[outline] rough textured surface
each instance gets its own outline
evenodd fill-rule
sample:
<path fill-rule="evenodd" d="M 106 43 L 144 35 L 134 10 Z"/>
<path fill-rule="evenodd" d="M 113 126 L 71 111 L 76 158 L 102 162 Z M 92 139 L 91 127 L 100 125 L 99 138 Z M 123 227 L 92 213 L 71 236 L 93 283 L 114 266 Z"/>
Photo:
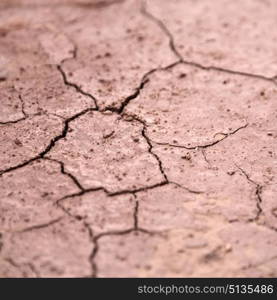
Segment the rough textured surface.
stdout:
<path fill-rule="evenodd" d="M 89 107 L 95 107 L 94 101 L 88 97 L 81 94 L 76 94 L 74 88 L 65 85 L 62 77 L 57 71 L 56 66 L 48 65 L 41 68 L 29 69 L 22 74 L 20 82 L 15 84 L 16 90 L 20 91 L 21 96 L 24 101 L 24 110 L 27 115 L 30 115 L 38 113 L 48 113 L 57 115 L 63 117 L 69 117 Z"/>
<path fill-rule="evenodd" d="M 277 132 L 277 80 L 276 25 L 276 3 L 272 0 L 231 1 L 153 0 L 145 2 L 132 0 L 8 0 L 0 2 L 0 249 L 0 277 L 163 277 L 232 276 L 276 277 L 277 261 L 277 178 L 276 174 Z"/>
<path fill-rule="evenodd" d="M 3 85 L 1 90 L 0 92 L 1 102 L 0 123 L 1 124 L 17 122 L 18 120 L 22 120 L 24 117 L 24 113 L 22 110 L 22 103 L 18 94 L 13 87 L 5 86 Z"/>
<path fill-rule="evenodd" d="M 167 66 L 176 60 L 175 56 L 170 50 L 168 46 L 168 40 L 160 28 L 144 17 L 140 10 L 141 2 L 134 0 L 129 1 L 122 1 L 118 4 L 97 10 L 88 10 L 84 13 L 82 8 L 71 10 L 60 9 L 56 12 L 61 15 L 67 25 L 65 30 L 75 42 L 79 46 L 76 59 L 67 61 L 63 64 L 63 68 L 67 75 L 70 81 L 75 83 L 87 92 L 93 94 L 96 98 L 101 109 L 108 106 L 112 107 L 119 108 L 129 96 L 135 93 L 140 86 L 144 75 L 154 69 Z"/>
<path fill-rule="evenodd" d="M 190 0 L 186 1 L 180 0 L 167 1 L 159 0 L 151 0 L 147 2 L 148 12 L 163 23 L 171 34 L 175 41 L 176 49 L 185 61 L 193 61 L 205 66 L 214 66 L 242 72 L 257 74 L 269 77 L 272 77 L 276 75 L 277 62 L 276 57 L 276 49 L 273 45 L 277 40 L 277 32 L 271 29 L 277 26 L 277 3 L 273 0 L 268 1 L 258 0 L 246 0 L 239 4 L 233 1 L 223 0 L 208 1 Z"/>
<path fill-rule="evenodd" d="M 71 214 L 78 218 L 82 218 L 90 227 L 94 235 L 100 234 L 109 231 L 118 231 L 133 227 L 135 203 L 134 198 L 131 194 L 112 197 L 107 196 L 105 192 L 101 191 L 95 191 L 97 192 L 88 193 L 80 196 L 68 198 L 60 202 L 63 207 Z"/>
<path fill-rule="evenodd" d="M 104 115 L 99 112 L 90 112 L 74 120 L 70 125 L 70 131 L 65 139 L 57 143 L 50 153 L 50 157 L 60 160 L 64 162 L 68 171 L 80 180 L 85 188 L 97 188 L 102 187 L 111 192 L 141 188 L 146 185 L 152 185 L 160 182 L 164 179 L 161 174 L 156 160 L 148 151 L 149 146 L 145 140 L 141 135 L 142 125 L 137 122 L 127 122 L 121 119 L 115 114 L 108 114 Z"/>
<path fill-rule="evenodd" d="M 38 115 L 13 124 L 9 124 L 1 125 L 0 132 L 1 139 L 0 158 L 1 168 L 0 173 L 22 164 L 43 152 L 48 146 L 53 138 L 61 133 L 63 128 L 62 126 L 62 122 L 58 117 L 50 116 Z"/>
<path fill-rule="evenodd" d="M 234 222 L 239 220 L 244 221 L 255 216 L 256 210 L 254 205 L 255 201 L 251 188 L 245 184 L 238 185 L 236 190 L 232 182 L 231 185 L 225 192 L 221 192 L 222 186 L 211 186 L 211 190 L 205 193 L 192 193 L 174 185 L 168 185 L 154 191 L 148 191 L 140 193 L 137 197 L 139 201 L 139 213 L 138 224 L 140 228 L 145 228 L 154 231 L 161 231 L 174 229 L 178 230 L 184 228 L 200 229 L 205 227 L 202 221 L 202 214 L 220 215 L 230 222 Z M 237 189 L 239 194 L 245 194 L 243 201 L 234 204 L 238 198 L 234 194 L 233 198 L 229 196 L 232 192 L 236 193 Z"/>
<path fill-rule="evenodd" d="M 205 223 L 203 230 L 193 230 L 183 229 L 170 231 L 163 236 L 153 236 L 138 232 L 124 235 L 102 237 L 100 245 L 98 261 L 99 263 L 99 275 L 107 277 L 121 276 L 146 277 L 156 277 L 163 276 L 168 277 L 197 276 L 211 276 L 211 274 L 224 277 L 233 276 L 271 276 L 276 277 L 276 233 L 265 228 L 261 228 L 256 225 L 252 224 L 246 227 L 242 224 L 235 225 L 233 224 L 223 226 L 217 218 L 215 222 L 210 220 L 210 224 Z M 255 239 L 260 239 L 265 248 L 257 247 Z M 137 255 L 132 255 L 135 251 Z"/>
<path fill-rule="evenodd" d="M 40 226 L 40 224 L 45 224 L 61 217 L 62 213 L 53 206 L 54 202 L 62 197 L 66 196 L 69 192 L 73 193 L 78 192 L 78 188 L 72 185 L 72 179 L 61 173 L 61 169 L 59 163 L 48 161 L 38 160 L 24 168 L 18 169 L 10 173 L 5 174 L 0 178 L 1 194 L 2 196 L 0 206 L 1 214 L 0 221 L 2 231 L 20 231 L 33 226 Z M 53 187 L 50 191 L 48 187 Z M 25 175 L 27 171 L 28 176 Z"/>
<path fill-rule="evenodd" d="M 148 126 L 147 130 L 150 138 L 156 142 L 183 146 L 189 148 L 211 145 L 241 130 L 248 125 L 258 126 L 258 124 L 267 122 L 267 117 L 271 116 L 275 120 L 277 105 L 275 99 L 277 92 L 277 87 L 270 82 L 230 74 L 223 72 L 202 70 L 196 67 L 180 64 L 171 69 L 157 72 L 151 76 L 151 80 L 145 87 L 137 98 L 130 103 L 126 109 L 127 113 L 134 114 L 145 121 Z"/>
<path fill-rule="evenodd" d="M 86 231 L 79 222 L 71 220 L 66 219 L 53 223 L 46 227 L 26 231 L 15 234 L 7 234 L 4 239 L 0 264 L 2 276 L 23 277 L 81 277 L 90 275 L 91 267 L 88 258 L 91 246 L 89 238 Z"/>

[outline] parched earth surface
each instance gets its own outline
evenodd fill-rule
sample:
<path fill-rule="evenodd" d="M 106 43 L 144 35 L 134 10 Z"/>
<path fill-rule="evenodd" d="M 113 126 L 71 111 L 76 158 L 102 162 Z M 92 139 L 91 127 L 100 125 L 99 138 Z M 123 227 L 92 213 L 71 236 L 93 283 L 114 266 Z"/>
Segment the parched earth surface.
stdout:
<path fill-rule="evenodd" d="M 0 0 L 0 277 L 124 277 L 277 276 L 277 45 L 277 2 L 273 0 L 248 0 L 242 1 L 216 0 L 150 0 L 146 3 L 135 0 Z"/>

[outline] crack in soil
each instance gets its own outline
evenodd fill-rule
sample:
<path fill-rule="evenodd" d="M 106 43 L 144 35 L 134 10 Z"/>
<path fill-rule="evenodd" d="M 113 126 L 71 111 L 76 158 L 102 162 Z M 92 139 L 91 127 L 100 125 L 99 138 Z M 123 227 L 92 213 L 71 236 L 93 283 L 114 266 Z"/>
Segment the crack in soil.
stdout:
<path fill-rule="evenodd" d="M 46 223 L 34 225 L 26 228 L 19 231 L 16 232 L 18 233 L 23 233 L 31 231 L 45 228 L 55 224 L 59 222 L 64 218 L 60 217 L 58 218 L 57 218 Z"/>
<path fill-rule="evenodd" d="M 51 151 L 51 150 L 59 140 L 65 138 L 68 132 L 69 127 L 69 123 L 81 116 L 90 111 L 95 111 L 95 108 L 88 108 L 84 110 L 78 113 L 77 113 L 71 117 L 64 120 L 64 127 L 60 135 L 53 137 L 50 142 L 46 148 L 36 156 L 24 162 L 6 169 L 2 170 L 0 170 L 0 176 L 5 173 L 7 173 L 25 166 L 36 160 L 44 158 L 45 155 Z"/>
<path fill-rule="evenodd" d="M 151 140 L 154 143 L 158 145 L 163 145 L 171 147 L 179 148 L 183 148 L 187 150 L 195 150 L 208 148 L 213 146 L 219 143 L 227 138 L 232 135 L 233 135 L 242 129 L 246 128 L 248 125 L 248 123 L 246 123 L 246 124 L 239 127 L 234 130 L 233 131 L 226 134 L 227 133 L 221 133 L 221 132 L 214 135 L 220 134 L 224 135 L 224 137 L 220 139 L 213 142 L 207 144 L 190 147 L 182 145 L 168 143 L 158 142 Z"/>
<path fill-rule="evenodd" d="M 3 259 L 7 262 L 12 266 L 17 269 L 21 272 L 23 277 L 28 277 L 28 275 L 23 269 L 22 271 L 22 267 L 26 267 L 26 266 L 30 268 L 30 270 L 34 273 L 37 278 L 39 278 L 41 277 L 39 273 L 32 262 L 22 263 L 24 264 L 19 264 L 10 257 L 6 257 L 8 258 Z"/>
<path fill-rule="evenodd" d="M 26 113 L 24 108 L 25 106 L 24 107 L 24 102 L 21 96 L 20 94 L 18 97 L 21 103 L 21 111 L 23 115 L 24 116 L 16 120 L 8 121 L 4 122 L 0 122 L 0 125 L 3 125 L 14 124 L 27 119 L 28 115 Z"/>
<path fill-rule="evenodd" d="M 249 219 L 250 222 L 254 222 L 252 221 L 258 222 L 260 217 L 263 212 L 261 205 L 262 201 L 261 193 L 262 193 L 263 186 L 262 186 L 256 182 L 252 180 L 248 174 L 240 167 L 236 165 L 236 166 L 240 171 L 246 178 L 251 184 L 255 186 L 256 204 L 257 212 L 256 216 L 253 218 Z"/>
<path fill-rule="evenodd" d="M 65 170 L 65 166 L 63 162 L 56 159 L 51 158 L 47 157 L 43 157 L 43 159 L 55 162 L 59 164 L 61 169 L 61 173 L 69 177 L 78 188 L 79 190 L 84 191 L 85 191 L 85 189 L 74 175 L 66 171 Z"/>
<path fill-rule="evenodd" d="M 267 77 L 263 75 L 244 72 L 238 71 L 222 68 L 215 66 L 204 66 L 196 62 L 182 60 L 180 63 L 183 64 L 195 67 L 199 69 L 205 70 L 208 71 L 217 71 L 230 74 L 235 75 L 253 78 L 262 80 L 273 83 L 275 85 L 277 85 L 277 82 L 276 82 L 274 77 Z"/>
<path fill-rule="evenodd" d="M 98 109 L 97 101 L 96 101 L 95 97 L 88 93 L 84 91 L 76 84 L 69 81 L 68 80 L 66 74 L 62 68 L 62 66 L 61 65 L 57 65 L 57 68 L 58 70 L 61 74 L 65 85 L 75 88 L 76 91 L 81 94 L 92 99 L 95 105 L 96 109 Z"/>
<path fill-rule="evenodd" d="M 123 115 L 124 111 L 127 106 L 131 101 L 136 99 L 136 98 L 140 95 L 141 89 L 142 91 L 146 84 L 150 82 L 150 75 L 154 74 L 155 72 L 168 70 L 174 67 L 180 63 L 180 61 L 176 61 L 164 67 L 162 67 L 154 68 L 144 74 L 138 87 L 136 88 L 134 93 L 126 97 L 122 102 L 119 107 L 119 108 L 112 106 L 108 106 L 103 109 L 98 111 L 104 111 L 102 112 L 109 111 L 114 112 L 118 114 Z M 129 116 L 129 113 L 124 115 Z M 141 120 L 135 119 L 137 120 L 141 122 Z"/>
<path fill-rule="evenodd" d="M 103 237 L 108 236 L 112 236 L 125 235 L 129 234 L 133 232 L 137 233 L 139 232 L 150 235 L 155 235 L 157 234 L 162 235 L 162 233 L 158 232 L 154 232 L 150 231 L 140 228 L 132 228 L 128 229 L 120 231 L 110 231 L 103 233 L 100 234 L 94 237 L 94 245 L 95 245 L 92 252 L 90 256 L 90 260 L 93 268 L 92 276 L 90 277 L 97 278 L 98 276 L 98 269 L 96 261 L 96 257 L 99 251 L 99 245 L 98 241 Z"/>
<path fill-rule="evenodd" d="M 89 259 L 91 267 L 91 277 L 98 277 L 98 267 L 96 261 L 96 257 L 100 250 L 99 241 L 102 237 L 114 235 L 126 235 L 135 232 L 141 232 L 152 235 L 162 233 L 149 231 L 139 227 L 139 202 L 136 198 L 136 193 L 154 189 L 169 184 L 173 184 L 191 193 L 200 194 L 206 192 L 192 190 L 179 184 L 169 180 L 163 166 L 162 160 L 153 150 L 153 143 L 159 145 L 163 145 L 191 150 L 204 149 L 215 145 L 219 143 L 230 136 L 247 127 L 248 123 L 239 127 L 228 134 L 222 132 L 223 138 L 207 144 L 190 147 L 182 145 L 166 143 L 162 143 L 151 140 L 147 134 L 147 123 L 135 116 L 125 114 L 124 111 L 130 102 L 138 97 L 141 91 L 150 80 L 149 76 L 159 70 L 166 70 L 174 67 L 180 64 L 190 65 L 203 70 L 212 71 L 217 71 L 242 76 L 250 77 L 271 82 L 277 85 L 276 76 L 271 77 L 226 69 L 213 66 L 204 66 L 198 63 L 184 60 L 180 53 L 179 53 L 175 44 L 174 37 L 164 23 L 148 11 L 144 3 L 141 8 L 141 13 L 147 18 L 159 26 L 164 33 L 168 37 L 170 49 L 179 60 L 163 68 L 155 68 L 144 74 L 138 87 L 136 88 L 134 93 L 125 98 L 118 108 L 108 106 L 101 111 L 97 103 L 97 99 L 91 94 L 86 92 L 77 84 L 69 81 L 62 65 L 67 59 L 77 59 L 77 47 L 74 43 L 74 48 L 71 58 L 64 59 L 60 64 L 56 66 L 63 79 L 64 84 L 73 88 L 79 93 L 93 100 L 95 108 L 88 108 L 64 120 L 62 132 L 51 140 L 46 148 L 36 156 L 22 163 L 4 170 L 0 170 L 0 176 L 4 174 L 25 166 L 39 159 L 43 159 L 55 162 L 59 164 L 61 173 L 69 177 L 80 191 L 71 195 L 67 195 L 55 202 L 55 205 L 59 208 L 69 217 L 82 222 L 84 227 L 87 231 L 89 239 L 93 247 Z M 120 190 L 112 193 L 103 187 L 85 189 L 78 179 L 72 174 L 67 171 L 64 162 L 50 158 L 46 156 L 56 144 L 60 140 L 65 138 L 68 132 L 70 123 L 90 111 L 100 111 L 98 112 L 110 111 L 119 115 L 128 122 L 127 117 L 140 122 L 143 126 L 141 133 L 148 146 L 148 152 L 156 159 L 160 172 L 164 179 L 162 182 L 132 190 Z M 135 198 L 135 203 L 133 215 L 133 227 L 125 230 L 115 231 L 109 231 L 95 235 L 90 225 L 86 222 L 84 217 L 73 214 L 63 206 L 62 202 L 69 198 L 81 196 L 87 193 L 93 192 L 103 190 L 109 197 L 127 194 L 132 194 Z M 261 207 L 262 199 L 262 186 L 251 179 L 247 173 L 240 167 L 236 166 L 251 184 L 255 186 L 257 214 L 254 218 L 248 221 L 257 222 L 263 212 Z M 44 228 L 52 225 L 60 221 L 62 216 L 49 222 L 28 227 L 17 233 Z M 108 3 L 101 1 L 94 3 L 89 2 L 81 5 L 85 8 L 102 7 L 122 2 L 122 0 L 115 1 Z M 22 106 L 22 112 L 24 117 L 14 121 L 0 122 L 1 125 L 6 124 L 10 124 L 19 122 L 29 117 L 24 110 L 24 102 L 21 96 L 19 96 Z M 6 261 L 16 268 L 21 269 L 23 265 L 19 265 L 10 258 L 6 258 Z M 27 265 L 37 277 L 40 277 L 33 264 L 29 263 Z M 3 245 L 2 240 L 2 236 L 0 233 L 0 252 Z M 209 163 L 206 158 L 204 152 L 202 152 L 207 163 Z M 23 273 L 24 277 L 27 274 Z"/>
<path fill-rule="evenodd" d="M 94 236 L 93 231 L 90 225 L 84 220 L 85 218 L 81 216 L 73 214 L 67 209 L 58 201 L 55 202 L 57 203 L 55 203 L 59 209 L 61 209 L 68 217 L 73 219 L 79 222 L 82 222 L 82 224 L 84 228 L 87 232 L 89 240 L 92 245 L 92 246 L 94 250 Z M 93 275 L 94 269 L 94 268 L 89 255 L 89 257 L 88 259 L 91 266 L 92 273 Z"/>
<path fill-rule="evenodd" d="M 138 224 L 139 203 L 136 199 L 133 214 L 133 227 L 125 230 L 113 231 L 109 231 L 101 233 L 94 235 L 91 225 L 86 222 L 84 217 L 72 213 L 62 205 L 61 201 L 65 200 L 67 198 L 62 198 L 56 202 L 57 206 L 68 216 L 82 222 L 84 226 L 88 233 L 93 248 L 89 257 L 89 261 L 91 266 L 91 273 L 88 277 L 92 277 L 96 279 L 98 271 L 97 264 L 95 260 L 96 256 L 99 251 L 99 245 L 98 240 L 105 236 L 116 235 L 123 235 L 128 234 L 132 232 L 141 232 L 152 235 L 155 234 L 162 234 L 159 232 L 153 232 L 143 228 L 140 228 Z M 127 192 L 133 194 L 135 199 L 137 198 L 135 192 Z M 115 196 L 115 194 L 107 194 L 111 197 Z M 101 188 L 100 190 L 106 191 Z"/>
<path fill-rule="evenodd" d="M 165 34 L 168 38 L 169 40 L 169 46 L 172 51 L 174 54 L 179 60 L 180 63 L 183 59 L 181 55 L 178 51 L 175 45 L 174 37 L 173 36 L 169 30 L 163 22 L 153 15 L 148 11 L 147 10 L 147 6 L 145 2 L 143 2 L 141 8 L 141 13 L 147 18 L 151 21 L 155 23 Z"/>
<path fill-rule="evenodd" d="M 132 194 L 145 191 L 154 189 L 165 185 L 170 184 L 170 182 L 164 181 L 159 183 L 148 186 L 143 187 L 135 189 L 129 189 L 131 190 L 125 189 L 127 190 L 121 190 L 114 192 L 109 192 L 106 188 L 102 187 L 92 188 L 88 188 L 81 191 L 80 192 L 67 195 L 60 199 L 56 201 L 57 204 L 67 199 L 77 197 L 90 193 L 98 191 L 103 191 L 107 196 L 112 197 L 118 196 L 121 195 Z"/>
<path fill-rule="evenodd" d="M 146 127 L 144 126 L 142 131 L 142 135 L 145 139 L 149 147 L 148 151 L 155 157 L 158 163 L 160 171 L 163 176 L 165 180 L 165 182 L 168 182 L 168 178 L 163 168 L 162 160 L 161 160 L 157 154 L 152 151 L 153 147 L 153 146 L 150 141 L 150 139 L 146 134 Z"/>
<path fill-rule="evenodd" d="M 124 2 L 126 0 L 120 0 L 108 1 L 100 0 L 98 1 L 90 1 L 76 2 L 74 1 L 66 3 L 56 3 L 52 4 L 46 3 L 42 3 L 38 4 L 34 3 L 27 3 L 19 5 L 17 4 L 19 3 L 10 3 L 6 4 L 5 2 L 4 8 L 9 8 L 24 9 L 28 8 L 29 9 L 36 9 L 48 7 L 52 8 L 65 7 L 77 7 L 85 9 L 100 9 L 117 4 Z"/>
<path fill-rule="evenodd" d="M 264 80 L 272 83 L 277 86 L 276 78 L 277 80 L 277 74 L 276 76 L 268 77 L 261 74 L 256 74 L 245 72 L 223 68 L 215 66 L 205 66 L 199 63 L 193 61 L 189 61 L 185 60 L 183 56 L 178 52 L 173 34 L 172 34 L 163 21 L 158 18 L 152 14 L 148 11 L 147 12 L 147 7 L 146 3 L 143 3 L 141 10 L 142 14 L 147 18 L 153 22 L 158 25 L 168 38 L 169 40 L 169 44 L 170 48 L 175 55 L 179 60 L 178 64 L 183 64 L 195 67 L 199 69 L 205 70 L 208 71 L 217 71 L 234 75 L 236 75 L 254 78 Z"/>

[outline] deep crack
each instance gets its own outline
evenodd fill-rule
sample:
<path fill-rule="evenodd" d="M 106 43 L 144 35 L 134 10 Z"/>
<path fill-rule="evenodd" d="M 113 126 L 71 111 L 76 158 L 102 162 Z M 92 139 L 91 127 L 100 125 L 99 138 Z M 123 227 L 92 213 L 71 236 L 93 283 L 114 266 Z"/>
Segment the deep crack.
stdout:
<path fill-rule="evenodd" d="M 89 99 L 93 100 L 95 106 L 98 111 L 98 107 L 96 98 L 90 94 L 84 91 L 76 84 L 69 81 L 68 80 L 66 74 L 63 70 L 61 66 L 62 65 L 57 65 L 57 68 L 58 70 L 61 74 L 65 85 L 72 87 L 79 93 L 85 96 L 91 98 Z"/>
<path fill-rule="evenodd" d="M 88 108 L 76 114 L 69 118 L 64 121 L 64 127 L 60 135 L 56 136 L 57 137 L 52 138 L 50 142 L 46 148 L 36 156 L 24 162 L 12 167 L 2 170 L 0 170 L 0 176 L 5 173 L 11 172 L 12 171 L 23 167 L 31 163 L 32 162 L 42 158 L 48 153 L 49 153 L 59 140 L 65 138 L 68 132 L 69 127 L 69 123 L 90 111 L 95 111 L 95 108 Z"/>
<path fill-rule="evenodd" d="M 61 169 L 61 173 L 69 177 L 78 188 L 79 190 L 84 191 L 85 189 L 81 184 L 77 178 L 72 174 L 65 170 L 65 166 L 63 162 L 56 159 L 51 158 L 47 157 L 43 157 L 43 159 L 55 162 L 59 164 Z"/>
<path fill-rule="evenodd" d="M 63 63 L 71 59 L 77 59 L 77 47 L 73 42 L 74 48 L 72 52 L 72 57 L 63 59 L 60 64 L 56 65 L 58 71 L 62 76 L 64 85 L 74 88 L 77 93 L 90 98 L 95 106 L 83 110 L 68 118 L 64 119 L 61 133 L 52 138 L 44 150 L 34 157 L 15 166 L 0 171 L 0 176 L 4 174 L 25 166 L 39 159 L 49 160 L 59 164 L 61 173 L 69 178 L 79 191 L 73 194 L 67 195 L 62 198 L 57 200 L 54 204 L 60 209 L 70 218 L 82 223 L 87 232 L 89 240 L 92 246 L 92 250 L 88 258 L 91 268 L 91 272 L 90 276 L 97 277 L 99 272 L 97 262 L 97 255 L 100 250 L 99 242 L 102 237 L 109 236 L 125 235 L 135 232 L 142 232 L 148 234 L 160 234 L 159 232 L 149 231 L 139 226 L 139 216 L 140 204 L 137 198 L 136 193 L 147 191 L 171 184 L 175 185 L 191 193 L 200 194 L 206 192 L 194 190 L 169 180 L 164 167 L 162 159 L 154 151 L 153 144 L 162 145 L 190 150 L 196 150 L 201 149 L 205 161 L 210 165 L 205 154 L 205 149 L 214 146 L 230 136 L 247 127 L 247 123 L 228 133 L 219 133 L 224 136 L 216 141 L 201 145 L 190 147 L 182 145 L 158 142 L 152 140 L 147 134 L 148 125 L 145 121 L 136 116 L 125 114 L 125 109 L 133 100 L 138 98 L 142 90 L 151 79 L 151 75 L 160 70 L 167 70 L 181 64 L 188 65 L 206 71 L 216 71 L 241 76 L 249 77 L 273 83 L 277 86 L 276 77 L 267 77 L 262 75 L 232 70 L 214 66 L 205 66 L 196 62 L 190 61 L 186 61 L 179 52 L 175 42 L 174 37 L 164 22 L 148 12 L 145 3 L 141 8 L 141 13 L 147 18 L 156 24 L 168 38 L 169 48 L 179 60 L 167 66 L 152 69 L 143 75 L 139 85 L 132 94 L 128 96 L 120 103 L 119 107 L 108 106 L 102 109 L 98 107 L 97 99 L 91 94 L 83 90 L 81 86 L 69 80 L 66 73 L 63 68 Z M 107 188 L 101 186 L 96 188 L 84 188 L 78 178 L 66 170 L 65 162 L 50 158 L 46 156 L 53 148 L 59 140 L 66 138 L 69 128 L 70 122 L 80 117 L 90 111 L 97 111 L 99 112 L 110 111 L 119 115 L 125 122 L 129 118 L 138 122 L 142 125 L 141 135 L 148 145 L 148 153 L 152 155 L 158 165 L 159 171 L 163 178 L 161 182 L 148 186 L 144 186 L 134 189 L 120 189 L 114 192 L 109 191 Z M 84 195 L 95 191 L 102 191 L 109 197 L 111 197 L 128 194 L 132 194 L 135 199 L 133 215 L 133 226 L 124 230 L 112 230 L 95 235 L 92 228 L 94 226 L 86 222 L 86 217 L 74 214 L 63 205 L 63 201 L 70 198 Z M 263 213 L 262 206 L 261 207 L 263 186 L 251 179 L 250 177 L 241 167 L 237 166 L 241 173 L 246 177 L 247 181 L 255 187 L 255 192 L 257 212 L 256 216 L 248 221 L 255 222 L 259 225 L 260 217 Z M 73 6 L 77 5 L 86 9 L 95 8 L 99 8 L 122 2 L 125 0 L 115 0 L 111 2 L 101 1 L 96 2 L 68 3 Z M 52 225 L 60 221 L 63 217 L 59 217 L 46 223 L 33 225 L 15 233 L 26 232 L 44 228 Z M 4 259 L 13 266 L 22 272 L 21 268 L 26 265 L 37 277 L 41 277 L 34 265 L 30 263 L 19 265 L 11 258 Z M 23 117 L 17 120 L 5 122 L 0 122 L 1 125 L 13 124 L 21 121 L 31 116 L 26 113 L 24 107 L 24 102 L 20 94 L 21 108 Z M 0 252 L 3 246 L 2 235 L 0 232 Z M 262 264 L 253 264 L 248 267 L 256 267 Z M 276 232 L 277 229 L 266 226 Z M 23 276 L 27 276 L 26 273 L 23 269 Z M 269 261 L 276 258 L 274 255 Z M 56 4 L 59 6 L 64 4 Z"/>

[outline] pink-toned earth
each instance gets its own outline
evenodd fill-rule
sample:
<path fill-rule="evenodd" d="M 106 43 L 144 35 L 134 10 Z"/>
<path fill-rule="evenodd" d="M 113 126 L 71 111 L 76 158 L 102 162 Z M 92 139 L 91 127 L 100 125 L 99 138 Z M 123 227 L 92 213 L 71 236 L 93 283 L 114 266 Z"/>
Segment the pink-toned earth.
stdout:
<path fill-rule="evenodd" d="M 240 1 L 218 0 L 151 0 L 144 2 L 136 0 L 0 0 L 0 277 L 259 277 L 277 277 L 277 30 L 277 0 L 250 0 Z"/>

